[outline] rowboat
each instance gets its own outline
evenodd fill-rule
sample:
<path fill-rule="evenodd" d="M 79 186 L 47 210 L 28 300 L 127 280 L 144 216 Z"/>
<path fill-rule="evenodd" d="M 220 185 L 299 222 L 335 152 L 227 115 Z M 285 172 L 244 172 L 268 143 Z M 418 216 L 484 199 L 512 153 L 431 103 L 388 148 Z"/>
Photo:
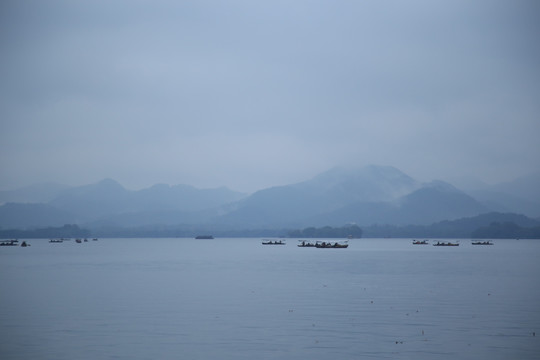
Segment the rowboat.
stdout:
<path fill-rule="evenodd" d="M 263 240 L 262 243 L 262 245 L 286 245 L 286 242 L 281 240 L 274 240 L 276 241 L 268 240 Z"/>
<path fill-rule="evenodd" d="M 346 248 L 349 246 L 348 243 L 341 243 L 337 242 L 331 243 L 333 242 L 325 242 L 319 243 L 318 241 L 315 245 L 316 248 Z"/>
<path fill-rule="evenodd" d="M 438 242 L 435 244 L 432 245 L 434 246 L 459 246 L 459 243 L 443 242 Z"/>

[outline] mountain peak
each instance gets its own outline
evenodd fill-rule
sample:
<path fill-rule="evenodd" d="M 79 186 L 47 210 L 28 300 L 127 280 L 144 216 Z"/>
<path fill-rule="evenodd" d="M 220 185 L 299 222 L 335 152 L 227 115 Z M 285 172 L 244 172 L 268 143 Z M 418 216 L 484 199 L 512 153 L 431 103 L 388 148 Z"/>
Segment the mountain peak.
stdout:
<path fill-rule="evenodd" d="M 123 186 L 116 181 L 110 178 L 105 178 L 95 184 L 96 186 L 105 187 L 110 187 L 123 188 Z"/>
<path fill-rule="evenodd" d="M 456 193 L 462 193 L 462 191 L 458 189 L 449 183 L 446 182 L 441 180 L 434 180 L 432 181 L 423 185 L 424 188 L 433 189 L 441 192 Z"/>
<path fill-rule="evenodd" d="M 307 183 L 312 186 L 320 188 L 335 195 L 340 195 L 352 201 L 383 201 L 392 200 L 409 193 L 419 188 L 421 184 L 395 167 L 389 166 L 368 165 L 364 167 L 336 167 L 317 176 Z"/>

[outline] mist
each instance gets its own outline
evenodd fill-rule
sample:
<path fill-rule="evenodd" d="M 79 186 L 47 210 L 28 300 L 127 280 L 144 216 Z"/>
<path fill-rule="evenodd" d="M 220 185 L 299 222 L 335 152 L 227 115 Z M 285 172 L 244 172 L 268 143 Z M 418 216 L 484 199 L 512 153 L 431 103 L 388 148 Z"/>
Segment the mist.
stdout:
<path fill-rule="evenodd" d="M 540 7 L 536 1 L 453 1 L 369 2 L 336 1 L 255 2 L 243 1 L 159 1 L 77 2 L 59 1 L 37 2 L 5 1 L 0 6 L 0 77 L 0 189 L 8 189 L 43 181 L 80 185 L 111 177 L 133 190 L 159 183 L 188 184 L 204 188 L 223 186 L 246 192 L 305 180 L 336 165 L 390 164 L 420 180 L 466 176 L 492 184 L 539 171 L 540 49 L 538 44 Z"/>

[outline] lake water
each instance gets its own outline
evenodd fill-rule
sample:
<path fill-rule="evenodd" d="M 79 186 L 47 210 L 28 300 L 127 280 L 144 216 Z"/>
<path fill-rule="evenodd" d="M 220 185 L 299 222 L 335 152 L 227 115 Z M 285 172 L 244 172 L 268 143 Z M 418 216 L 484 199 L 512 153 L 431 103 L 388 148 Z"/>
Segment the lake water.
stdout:
<path fill-rule="evenodd" d="M 287 239 L 287 246 L 263 246 L 260 239 L 104 239 L 78 244 L 74 241 L 52 244 L 45 240 L 29 240 L 31 247 L 0 247 L 0 359 L 369 359 L 540 359 L 540 240 L 494 240 L 495 246 L 472 246 L 469 240 L 461 240 L 460 247 L 440 247 L 412 245 L 410 239 L 353 239 L 348 249 L 298 248 L 296 240 Z"/>

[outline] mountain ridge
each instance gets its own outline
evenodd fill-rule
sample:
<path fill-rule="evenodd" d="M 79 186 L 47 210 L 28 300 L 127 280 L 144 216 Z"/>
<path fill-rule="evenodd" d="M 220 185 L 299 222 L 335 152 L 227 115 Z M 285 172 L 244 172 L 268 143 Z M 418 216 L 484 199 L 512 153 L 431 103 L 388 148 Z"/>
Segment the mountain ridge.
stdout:
<path fill-rule="evenodd" d="M 352 223 L 368 226 L 375 224 L 403 225 L 408 224 L 425 225 L 439 221 L 450 220 L 496 210 L 514 212 L 511 206 L 498 205 L 484 198 L 480 201 L 469 192 L 465 192 L 445 181 L 437 180 L 426 183 L 421 183 L 394 167 L 372 165 L 364 167 L 335 167 L 312 178 L 298 183 L 267 188 L 249 195 L 235 192 L 224 187 L 209 189 L 198 189 L 189 185 L 177 185 L 157 184 L 141 190 L 128 190 L 114 180 L 108 179 L 84 186 L 61 189 L 56 197 L 42 204 L 31 204 L 17 208 L 18 220 L 5 211 L 14 209 L 13 205 L 0 205 L 0 227 L 28 227 L 43 225 L 43 219 L 48 219 L 55 224 L 65 221 L 94 228 L 106 226 L 134 226 L 141 225 L 186 226 L 195 225 L 230 229 L 277 228 L 332 225 L 337 226 Z M 534 217 L 540 217 L 540 204 L 530 200 L 529 207 Z"/>

